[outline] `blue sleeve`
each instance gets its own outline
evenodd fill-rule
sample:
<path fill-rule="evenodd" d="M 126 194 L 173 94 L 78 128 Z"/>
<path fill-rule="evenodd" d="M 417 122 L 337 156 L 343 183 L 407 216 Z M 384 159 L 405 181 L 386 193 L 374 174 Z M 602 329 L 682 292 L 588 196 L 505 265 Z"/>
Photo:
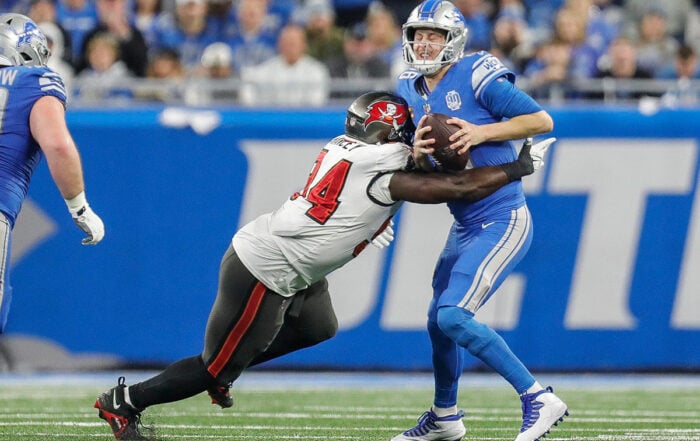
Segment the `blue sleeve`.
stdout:
<path fill-rule="evenodd" d="M 530 96 L 518 88 L 504 76 L 490 82 L 481 93 L 480 100 L 482 105 L 490 111 L 495 116 L 501 118 L 512 118 L 519 115 L 535 113 L 544 109 Z"/>

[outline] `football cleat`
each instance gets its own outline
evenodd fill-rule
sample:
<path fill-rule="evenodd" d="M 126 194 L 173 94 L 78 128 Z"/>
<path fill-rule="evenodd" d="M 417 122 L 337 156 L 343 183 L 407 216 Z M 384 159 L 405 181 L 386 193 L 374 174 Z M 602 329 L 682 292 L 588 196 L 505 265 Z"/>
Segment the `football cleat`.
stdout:
<path fill-rule="evenodd" d="M 224 386 L 216 386 L 209 389 L 207 391 L 211 399 L 211 403 L 219 406 L 223 409 L 233 407 L 234 401 L 230 393 L 231 384 Z"/>
<path fill-rule="evenodd" d="M 391 441 L 460 441 L 466 433 L 466 429 L 462 421 L 464 414 L 464 410 L 459 410 L 456 414 L 443 417 L 438 417 L 431 408 L 419 418 L 416 426 L 392 438 Z"/>
<path fill-rule="evenodd" d="M 117 386 L 100 395 L 95 402 L 94 407 L 100 410 L 98 414 L 100 418 L 105 420 L 110 426 L 117 440 L 147 440 L 140 432 L 140 411 L 125 401 L 124 397 L 126 386 L 124 377 L 119 377 Z"/>
<path fill-rule="evenodd" d="M 553 393 L 553 389 L 548 386 L 547 388 L 535 393 L 521 395 L 523 418 L 523 424 L 520 433 L 514 441 L 537 441 L 546 436 L 546 434 L 569 414 L 566 404 Z"/>

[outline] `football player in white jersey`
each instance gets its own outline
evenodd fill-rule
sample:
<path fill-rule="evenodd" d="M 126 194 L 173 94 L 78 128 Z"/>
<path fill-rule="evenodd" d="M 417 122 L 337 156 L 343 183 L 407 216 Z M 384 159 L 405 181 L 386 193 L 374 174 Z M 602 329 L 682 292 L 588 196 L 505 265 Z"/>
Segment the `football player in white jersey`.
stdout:
<path fill-rule="evenodd" d="M 31 176 L 44 155 L 52 177 L 66 203 L 75 223 L 87 235 L 81 242 L 87 246 L 100 242 L 105 234 L 102 221 L 93 211 L 87 203 L 80 155 L 66 125 L 65 118 L 65 88 L 60 76 L 45 66 L 50 54 L 45 36 L 31 19 L 21 14 L 9 13 L 0 15 L 0 164 L 0 253 L 4 256 L 0 261 L 0 333 L 4 331 L 10 309 L 11 291 L 8 274 L 9 252 L 11 241 L 11 231 L 29 188 Z"/>
<path fill-rule="evenodd" d="M 517 160 L 500 166 L 479 168 L 451 174 L 411 172 L 412 152 L 409 145 L 413 132 L 407 102 L 389 92 L 370 92 L 357 98 L 348 109 L 344 134 L 331 140 L 320 151 L 303 188 L 276 210 L 261 216 L 242 227 L 235 235 L 221 262 L 218 293 L 208 320 L 203 353 L 176 362 L 154 377 L 128 387 L 121 376 L 117 386 L 99 396 L 94 406 L 110 425 L 116 438 L 123 440 L 144 439 L 140 431 L 140 413 L 149 406 L 184 399 L 208 390 L 214 404 L 229 408 L 233 403 L 229 390 L 230 385 L 248 367 L 318 343 L 333 337 L 337 330 L 337 321 L 331 304 L 326 276 L 357 256 L 371 242 L 387 244 L 394 237 L 389 223 L 403 202 L 435 203 L 451 200 L 477 200 L 539 168 L 543 152 L 526 145 Z"/>

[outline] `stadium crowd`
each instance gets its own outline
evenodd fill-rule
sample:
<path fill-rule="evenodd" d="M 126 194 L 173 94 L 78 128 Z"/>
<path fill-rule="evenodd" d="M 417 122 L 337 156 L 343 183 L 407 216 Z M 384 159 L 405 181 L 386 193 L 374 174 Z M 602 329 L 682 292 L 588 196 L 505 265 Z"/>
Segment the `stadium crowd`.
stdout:
<path fill-rule="evenodd" d="M 38 23 L 51 43 L 53 55 L 48 65 L 63 76 L 71 99 L 86 103 L 117 99 L 155 101 L 183 100 L 191 105 L 224 102 L 253 106 L 322 106 L 332 99 L 356 96 L 369 86 L 392 87 L 398 74 L 405 68 L 401 48 L 402 24 L 419 1 L 401 0 L 11 0 L 3 2 L 3 10 L 24 13 Z M 466 51 L 487 50 L 504 62 L 518 77 L 519 83 L 537 99 L 586 99 L 625 100 L 653 96 L 673 105 L 698 103 L 698 52 L 700 48 L 700 0 L 451 0 L 464 14 L 469 32 Z"/>

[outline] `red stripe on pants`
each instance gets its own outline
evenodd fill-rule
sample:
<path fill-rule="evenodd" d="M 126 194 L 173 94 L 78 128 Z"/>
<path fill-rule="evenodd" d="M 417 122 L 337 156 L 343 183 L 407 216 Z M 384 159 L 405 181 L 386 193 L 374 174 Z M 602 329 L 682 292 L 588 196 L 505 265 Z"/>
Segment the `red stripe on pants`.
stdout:
<path fill-rule="evenodd" d="M 227 337 L 222 348 L 214 360 L 208 367 L 208 371 L 213 377 L 217 377 L 228 361 L 252 323 L 258 311 L 264 295 L 266 288 L 262 283 L 258 282 L 253 290 L 251 295 L 239 320 Z"/>

